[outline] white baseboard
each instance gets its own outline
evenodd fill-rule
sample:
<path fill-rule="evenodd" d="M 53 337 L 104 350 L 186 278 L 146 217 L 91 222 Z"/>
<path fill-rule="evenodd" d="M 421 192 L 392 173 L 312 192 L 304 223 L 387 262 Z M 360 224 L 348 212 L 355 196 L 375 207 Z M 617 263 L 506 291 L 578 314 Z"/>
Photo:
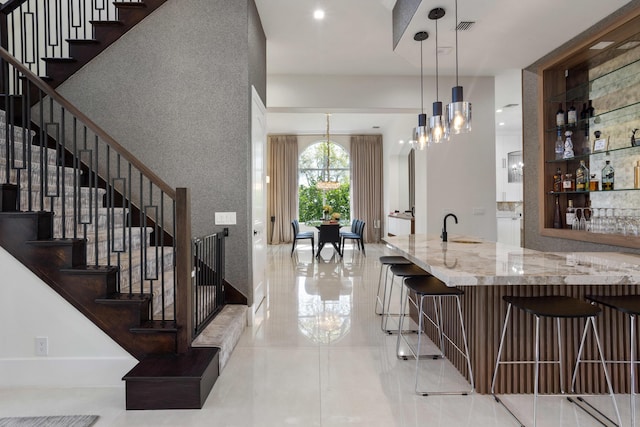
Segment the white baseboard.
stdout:
<path fill-rule="evenodd" d="M 138 362 L 133 358 L 63 358 L 36 357 L 32 358 L 0 359 L 0 387 L 5 388 L 40 387 L 100 387 L 125 386 L 122 377 Z"/>

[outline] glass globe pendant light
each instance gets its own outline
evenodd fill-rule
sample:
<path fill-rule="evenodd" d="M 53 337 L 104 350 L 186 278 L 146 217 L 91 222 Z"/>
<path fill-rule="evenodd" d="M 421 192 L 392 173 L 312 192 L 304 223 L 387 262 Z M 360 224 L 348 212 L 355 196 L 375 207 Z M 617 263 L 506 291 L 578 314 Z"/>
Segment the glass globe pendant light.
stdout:
<path fill-rule="evenodd" d="M 456 86 L 452 88 L 452 102 L 447 107 L 447 116 L 448 124 L 451 133 L 456 134 L 467 133 L 471 131 L 471 122 L 472 118 L 471 113 L 471 103 L 463 100 L 463 87 L 459 85 L 458 78 L 459 78 L 458 65 L 458 27 L 457 0 L 455 0 L 455 26 L 456 54 Z"/>
<path fill-rule="evenodd" d="M 423 93 L 424 95 L 423 84 L 423 44 L 422 42 L 428 38 L 428 33 L 424 31 L 419 31 L 414 36 L 414 40 L 420 41 L 421 55 L 421 63 L 420 67 L 421 71 L 421 112 L 418 116 L 418 126 L 414 130 L 414 135 L 413 140 L 418 149 L 423 150 L 427 146 L 428 140 L 427 115 L 424 112 Z"/>
<path fill-rule="evenodd" d="M 436 29 L 436 40 L 435 44 L 436 62 L 436 102 L 433 103 L 433 114 L 429 120 L 429 143 L 440 143 L 449 140 L 449 130 L 443 113 L 442 102 L 439 101 L 439 97 L 438 62 L 438 20 L 445 16 L 445 10 L 442 8 L 434 8 L 429 13 L 428 18 L 435 21 Z"/>

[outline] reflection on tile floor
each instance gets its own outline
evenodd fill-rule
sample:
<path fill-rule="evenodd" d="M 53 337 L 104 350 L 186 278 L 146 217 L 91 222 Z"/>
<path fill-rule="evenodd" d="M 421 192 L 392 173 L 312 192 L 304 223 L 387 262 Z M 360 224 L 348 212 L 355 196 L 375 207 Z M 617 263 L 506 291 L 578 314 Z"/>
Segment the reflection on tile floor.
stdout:
<path fill-rule="evenodd" d="M 474 394 L 467 396 L 418 396 L 414 394 L 415 362 L 396 358 L 396 337 L 381 332 L 380 317 L 373 312 L 380 268 L 378 257 L 393 253 L 382 245 L 367 245 L 367 256 L 347 245 L 343 260 L 336 256 L 331 248 L 325 248 L 319 259 L 312 259 L 310 246 L 301 244 L 292 257 L 289 245 L 269 247 L 268 278 L 268 297 L 263 303 L 255 326 L 246 329 L 202 410 L 124 411 L 124 388 L 50 389 L 0 390 L 0 416 L 83 414 L 101 415 L 96 426 L 278 426 L 400 426 L 518 426 L 516 422 L 491 396 Z M 561 396 L 540 398 L 538 426 L 592 426 L 601 425 Z M 437 387 L 460 387 L 460 378 L 446 362 L 421 361 L 425 380 Z M 525 424 L 530 425 L 532 418 L 532 398 L 527 395 L 513 395 L 504 397 Z M 625 425 L 628 425 L 628 396 L 617 396 Z M 607 410 L 611 404 L 605 396 L 592 399 L 601 408 Z"/>

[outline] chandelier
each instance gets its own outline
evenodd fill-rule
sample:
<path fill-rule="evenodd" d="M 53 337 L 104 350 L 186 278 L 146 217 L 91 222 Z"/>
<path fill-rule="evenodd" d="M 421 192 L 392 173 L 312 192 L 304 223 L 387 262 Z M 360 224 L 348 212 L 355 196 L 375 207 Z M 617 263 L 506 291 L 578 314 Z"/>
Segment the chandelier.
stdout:
<path fill-rule="evenodd" d="M 317 182 L 316 185 L 317 188 L 324 191 L 334 190 L 340 187 L 340 183 L 336 180 L 332 181 L 330 177 L 330 162 L 331 152 L 330 131 L 329 120 L 330 114 L 326 114 L 326 147 L 327 151 L 326 158 L 326 167 L 322 175 L 322 179 Z"/>

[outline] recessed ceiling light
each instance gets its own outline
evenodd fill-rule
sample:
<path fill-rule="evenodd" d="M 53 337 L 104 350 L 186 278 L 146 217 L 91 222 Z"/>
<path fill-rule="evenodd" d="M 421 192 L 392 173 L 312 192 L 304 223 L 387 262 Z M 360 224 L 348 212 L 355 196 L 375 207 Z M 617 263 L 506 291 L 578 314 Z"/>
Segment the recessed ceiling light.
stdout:
<path fill-rule="evenodd" d="M 404 140 L 399 140 L 399 144 L 402 144 L 400 145 L 404 144 Z"/>
<path fill-rule="evenodd" d="M 325 15 L 325 14 L 324 10 L 320 9 L 318 9 L 314 11 L 314 19 L 319 20 L 320 20 L 324 19 Z"/>
<path fill-rule="evenodd" d="M 498 109 L 497 108 L 496 113 L 500 113 L 504 110 L 501 109 Z"/>
<path fill-rule="evenodd" d="M 500 121 L 499 126 L 504 126 L 505 124 L 505 122 L 501 122 Z"/>
<path fill-rule="evenodd" d="M 614 43 L 613 41 L 602 41 L 598 43 L 597 43 L 589 48 L 589 49 L 594 50 L 601 50 L 606 48 Z"/>

